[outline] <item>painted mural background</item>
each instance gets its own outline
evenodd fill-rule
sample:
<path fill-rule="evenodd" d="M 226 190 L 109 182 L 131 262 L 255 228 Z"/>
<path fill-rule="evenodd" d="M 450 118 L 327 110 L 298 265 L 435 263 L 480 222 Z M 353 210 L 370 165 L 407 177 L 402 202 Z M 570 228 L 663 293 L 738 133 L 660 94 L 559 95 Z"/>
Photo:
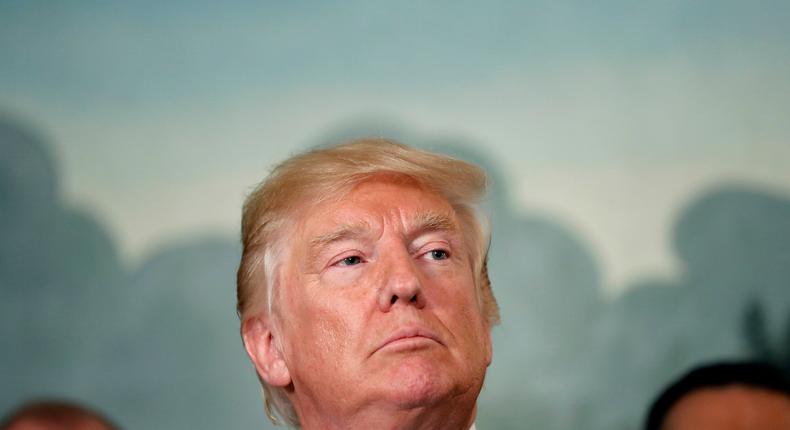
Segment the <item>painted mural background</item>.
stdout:
<path fill-rule="evenodd" d="M 790 367 L 790 74 L 790 7 L 783 2 L 645 2 L 501 2 L 482 4 L 460 2 L 326 2 L 315 5 L 189 2 L 69 2 L 5 1 L 0 8 L 0 415 L 28 399 L 45 396 L 67 397 L 97 407 L 128 428 L 181 429 L 268 428 L 254 375 L 242 351 L 234 308 L 234 277 L 239 254 L 237 234 L 241 200 L 275 162 L 311 146 L 365 135 L 382 136 L 478 162 L 490 172 L 492 185 L 486 205 L 493 228 L 491 280 L 502 309 L 502 325 L 494 329 L 495 355 L 480 402 L 479 428 L 636 429 L 657 390 L 688 367 L 703 361 L 760 357 Z"/>

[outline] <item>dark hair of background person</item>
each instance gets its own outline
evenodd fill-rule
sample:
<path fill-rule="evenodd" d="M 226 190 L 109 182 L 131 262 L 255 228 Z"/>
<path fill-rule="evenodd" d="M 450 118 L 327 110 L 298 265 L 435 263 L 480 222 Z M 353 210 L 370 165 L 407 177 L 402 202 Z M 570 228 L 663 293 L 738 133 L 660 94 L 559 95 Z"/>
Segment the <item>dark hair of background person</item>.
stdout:
<path fill-rule="evenodd" d="M 773 365 L 761 362 L 720 362 L 701 366 L 692 370 L 666 388 L 652 404 L 646 421 L 645 430 L 660 430 L 666 417 L 672 408 L 681 398 L 694 391 L 707 388 L 719 388 L 732 385 L 740 385 L 777 392 L 790 395 L 790 381 L 782 371 Z"/>
<path fill-rule="evenodd" d="M 0 430 L 10 430 L 29 428 L 20 426 L 24 424 L 39 426 L 34 428 L 44 428 L 54 430 L 120 430 L 120 428 L 101 414 L 73 402 L 61 400 L 39 400 L 26 403 L 11 412 L 0 424 Z"/>

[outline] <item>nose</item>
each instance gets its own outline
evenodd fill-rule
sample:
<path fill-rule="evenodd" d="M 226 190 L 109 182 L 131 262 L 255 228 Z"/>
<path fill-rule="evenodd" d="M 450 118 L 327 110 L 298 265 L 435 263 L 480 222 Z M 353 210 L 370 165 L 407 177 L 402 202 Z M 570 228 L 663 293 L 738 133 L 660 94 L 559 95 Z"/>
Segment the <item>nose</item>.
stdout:
<path fill-rule="evenodd" d="M 387 259 L 383 282 L 378 299 L 379 309 L 383 312 L 388 312 L 398 305 L 414 306 L 421 310 L 425 305 L 425 298 L 422 288 L 419 271 L 409 253 L 404 251 L 392 256 Z"/>

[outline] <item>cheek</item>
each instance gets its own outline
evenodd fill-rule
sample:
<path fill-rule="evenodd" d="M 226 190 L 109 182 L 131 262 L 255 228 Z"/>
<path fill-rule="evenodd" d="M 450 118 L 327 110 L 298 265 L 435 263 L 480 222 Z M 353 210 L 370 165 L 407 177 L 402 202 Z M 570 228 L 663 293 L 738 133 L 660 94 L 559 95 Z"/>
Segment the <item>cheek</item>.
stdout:
<path fill-rule="evenodd" d="M 365 268 L 356 266 L 352 267 L 333 267 L 321 274 L 319 282 L 322 286 L 321 288 L 327 289 L 330 288 L 334 290 L 341 289 L 347 289 L 352 288 L 356 285 L 360 284 L 365 273 Z"/>
<path fill-rule="evenodd" d="M 348 349 L 349 335 L 351 328 L 349 322 L 345 320 L 335 312 L 322 312 L 318 311 L 316 315 L 313 338 L 313 348 L 305 350 L 312 351 L 316 358 L 325 360 L 340 359 L 345 355 Z"/>
<path fill-rule="evenodd" d="M 456 278 L 454 283 L 445 288 L 442 293 L 445 298 L 445 302 L 441 309 L 443 316 L 449 327 L 458 327 L 455 329 L 451 329 L 458 338 L 460 342 L 464 344 L 464 352 L 470 356 L 475 356 L 479 353 L 487 354 L 489 339 L 488 327 L 483 317 L 481 307 L 478 301 L 474 284 L 466 277 Z"/>
<path fill-rule="evenodd" d="M 480 314 L 476 291 L 471 274 L 464 271 L 453 270 L 453 266 L 440 270 L 424 271 L 426 286 L 425 290 L 427 295 L 435 291 L 434 300 L 440 307 L 456 313 L 463 314 L 463 318 L 470 319 L 475 319 Z"/>
<path fill-rule="evenodd" d="M 288 334 L 298 346 L 292 350 L 296 351 L 312 351 L 303 358 L 316 362 L 331 360 L 342 360 L 349 352 L 358 336 L 356 335 L 364 326 L 360 312 L 361 304 L 355 303 L 352 290 L 343 295 L 335 294 L 324 294 L 319 297 L 315 295 L 302 302 L 299 308 L 298 316 L 294 316 L 293 320 L 297 325 Z"/>

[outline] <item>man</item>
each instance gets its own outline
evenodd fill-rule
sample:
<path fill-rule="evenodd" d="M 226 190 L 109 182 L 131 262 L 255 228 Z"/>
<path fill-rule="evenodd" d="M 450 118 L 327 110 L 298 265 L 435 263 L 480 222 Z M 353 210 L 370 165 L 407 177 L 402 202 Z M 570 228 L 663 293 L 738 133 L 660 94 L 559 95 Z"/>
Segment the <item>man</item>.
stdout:
<path fill-rule="evenodd" d="M 472 164 L 380 139 L 366 139 L 300 154 L 279 165 L 245 202 L 242 220 L 243 253 L 238 273 L 238 306 L 243 342 L 264 389 L 267 414 L 276 424 L 278 416 L 291 426 L 313 429 L 473 429 L 477 401 L 492 354 L 490 328 L 498 322 L 498 310 L 488 279 L 485 261 L 489 239 L 477 216 L 476 205 L 486 186 L 485 172 Z"/>
<path fill-rule="evenodd" d="M 668 387 L 651 406 L 645 429 L 652 430 L 790 430 L 790 384 L 782 372 L 770 365 L 762 363 L 745 362 L 743 363 L 716 363 L 696 368 Z"/>

